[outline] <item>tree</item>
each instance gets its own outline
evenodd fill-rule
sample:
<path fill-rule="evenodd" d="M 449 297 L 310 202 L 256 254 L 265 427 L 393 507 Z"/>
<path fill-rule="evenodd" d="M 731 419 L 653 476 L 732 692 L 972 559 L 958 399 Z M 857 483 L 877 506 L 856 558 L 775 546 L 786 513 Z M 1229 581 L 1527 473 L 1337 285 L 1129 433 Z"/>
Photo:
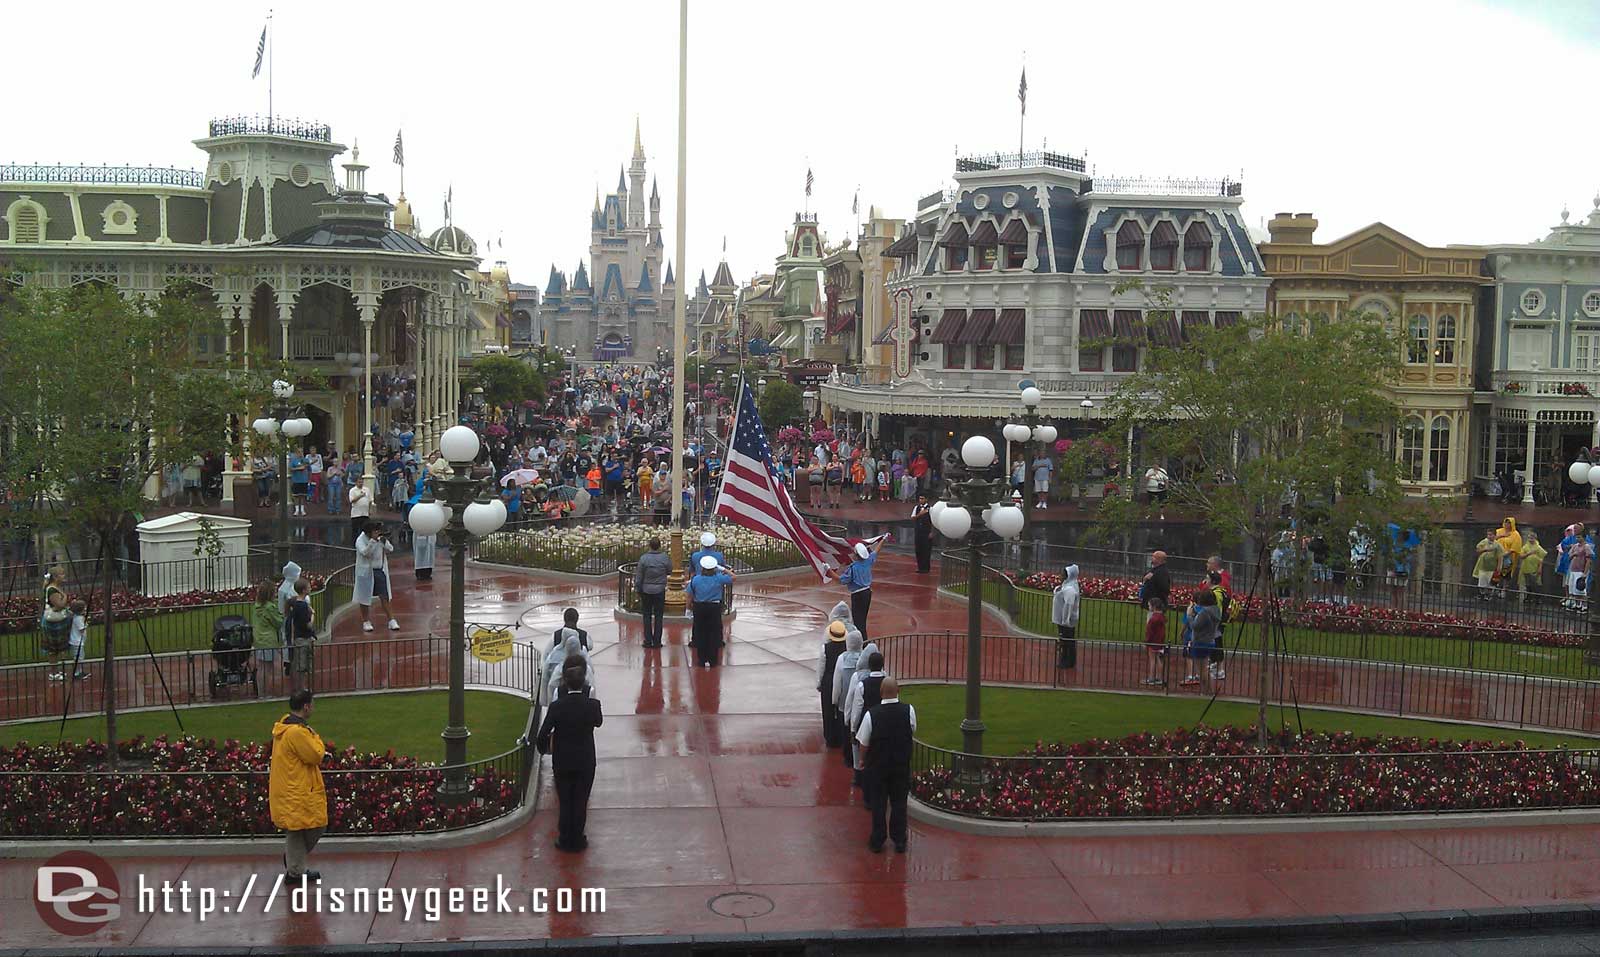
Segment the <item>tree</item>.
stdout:
<path fill-rule="evenodd" d="M 29 283 L 0 304 L 0 413 L 12 426 L 14 447 L 0 459 L 0 479 L 29 527 L 81 536 L 94 544 L 103 568 L 101 612 L 104 623 L 104 671 L 108 759 L 117 763 L 114 591 L 116 541 L 145 505 L 145 485 L 172 465 L 182 465 L 208 451 L 234 454 L 240 430 L 226 428 L 230 418 L 241 423 L 266 399 L 268 376 L 196 364 L 190 349 L 198 336 L 221 332 L 221 321 L 209 296 L 174 290 L 154 299 L 126 299 L 112 289 L 93 284 L 58 290 Z"/>
<path fill-rule="evenodd" d="M 803 397 L 799 388 L 785 381 L 776 380 L 769 381 L 759 400 L 759 410 L 763 425 L 769 433 L 776 434 L 777 429 L 800 422 L 805 416 Z"/>
<path fill-rule="evenodd" d="M 489 404 L 502 407 L 520 405 L 524 400 L 531 399 L 542 404 L 545 396 L 545 381 L 534 366 L 519 358 L 498 354 L 482 356 L 474 360 L 468 377 L 469 387 L 483 387 L 485 399 Z"/>
<path fill-rule="evenodd" d="M 1108 404 L 1115 435 L 1137 426 L 1144 436 L 1146 461 L 1168 466 L 1170 507 L 1198 515 L 1229 544 L 1248 542 L 1256 552 L 1256 581 L 1268 583 L 1269 613 L 1261 615 L 1258 731 L 1265 743 L 1273 626 L 1278 615 L 1269 552 L 1285 530 L 1302 539 L 1315 531 L 1339 548 L 1352 530 L 1387 540 L 1379 531 L 1391 522 L 1421 531 L 1436 524 L 1426 510 L 1403 496 L 1398 467 L 1378 437 L 1394 435 L 1399 416 L 1390 392 L 1402 374 L 1400 337 L 1373 317 L 1358 313 L 1290 329 L 1259 315 L 1225 328 L 1195 328 L 1189 341 L 1178 346 L 1152 345 L 1144 368 L 1125 379 Z M 1177 328 L 1168 289 L 1148 290 L 1147 328 Z M 1122 526 L 1149 510 L 1130 495 L 1106 502 L 1101 524 Z M 1134 283 L 1119 287 L 1118 292 L 1144 288 Z"/>

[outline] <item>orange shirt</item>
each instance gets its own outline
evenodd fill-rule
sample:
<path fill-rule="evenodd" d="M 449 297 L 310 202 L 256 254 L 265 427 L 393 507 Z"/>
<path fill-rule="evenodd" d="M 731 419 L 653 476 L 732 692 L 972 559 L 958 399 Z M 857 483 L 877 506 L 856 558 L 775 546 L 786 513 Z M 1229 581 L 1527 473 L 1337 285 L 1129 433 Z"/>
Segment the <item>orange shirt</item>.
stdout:
<path fill-rule="evenodd" d="M 590 490 L 599 490 L 601 486 L 601 469 L 597 466 L 593 466 L 586 474 L 587 483 Z"/>

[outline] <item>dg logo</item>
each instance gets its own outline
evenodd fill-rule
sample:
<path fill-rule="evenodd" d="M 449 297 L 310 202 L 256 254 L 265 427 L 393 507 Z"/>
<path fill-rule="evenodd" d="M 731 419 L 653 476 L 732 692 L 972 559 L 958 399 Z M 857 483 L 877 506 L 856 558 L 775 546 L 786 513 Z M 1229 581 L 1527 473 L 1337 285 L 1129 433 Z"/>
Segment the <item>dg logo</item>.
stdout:
<path fill-rule="evenodd" d="M 34 901 L 36 909 L 46 925 L 62 934 L 76 936 L 91 934 L 120 916 L 120 886 L 117 876 L 107 861 L 97 855 L 82 851 L 68 851 L 51 858 L 38 868 Z"/>

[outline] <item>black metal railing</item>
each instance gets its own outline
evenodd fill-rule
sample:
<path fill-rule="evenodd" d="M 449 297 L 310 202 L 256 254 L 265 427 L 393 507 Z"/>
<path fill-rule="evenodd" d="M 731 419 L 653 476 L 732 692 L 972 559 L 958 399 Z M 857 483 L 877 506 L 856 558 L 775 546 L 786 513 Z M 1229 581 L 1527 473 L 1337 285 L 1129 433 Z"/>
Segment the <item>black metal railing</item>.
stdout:
<path fill-rule="evenodd" d="M 1273 706 L 1354 710 L 1407 718 L 1440 719 L 1506 727 L 1600 734 L 1600 681 L 1464 670 L 1437 666 L 1273 653 L 1269 658 L 1269 691 Z M 1000 634 L 983 636 L 982 680 L 987 685 L 1132 692 L 1179 697 L 1208 697 L 1213 693 L 1226 700 L 1254 701 L 1260 673 L 1260 651 L 1234 644 L 1229 634 L 1223 662 L 1225 678 L 1214 682 L 1173 643 L 1166 646 L 1166 654 L 1152 655 L 1139 643 L 1080 638 L 1076 642 L 1074 667 L 1058 667 L 1058 639 Z M 960 683 L 966 679 L 966 635 L 957 631 L 874 637 L 896 676 L 904 680 Z M 1182 683 L 1194 674 L 1195 684 Z"/>
<path fill-rule="evenodd" d="M 251 546 L 243 556 L 199 557 L 156 562 L 141 562 L 118 558 L 111 561 L 113 588 L 155 598 L 198 591 L 222 591 L 281 578 L 282 567 L 272 546 Z M 59 584 L 72 595 L 97 596 L 104 583 L 105 561 L 98 557 L 0 565 L 0 595 L 9 603 L 21 597 L 36 601 L 43 589 L 42 573 L 57 567 L 64 573 Z M 326 575 L 353 563 L 355 553 L 351 547 L 299 542 L 290 545 L 288 557 L 310 575 Z"/>
<path fill-rule="evenodd" d="M 1087 171 L 1084 159 L 1048 151 L 1027 151 L 1022 153 L 1014 152 L 1001 152 L 967 155 L 957 159 L 956 170 L 961 172 L 1038 167 L 1065 169 L 1080 173 Z"/>
<path fill-rule="evenodd" d="M 210 120 L 208 134 L 212 137 L 253 134 L 275 135 L 319 142 L 331 142 L 331 127 L 323 124 L 274 116 L 270 117 L 237 115 Z"/>
<path fill-rule="evenodd" d="M 0 182 L 29 184 L 39 183 L 165 185 L 194 188 L 204 188 L 204 173 L 199 171 L 165 167 L 68 164 L 0 164 Z"/>
<path fill-rule="evenodd" d="M 1242 193 L 1242 185 L 1239 181 L 1225 177 L 1216 179 L 1187 177 L 1145 177 L 1106 176 L 1095 178 L 1092 183 L 1092 192 L 1107 193 L 1239 197 Z M 1085 192 L 1091 191 L 1087 186 Z"/>
<path fill-rule="evenodd" d="M 1421 815 L 1457 812 L 1587 808 L 1600 806 L 1600 751 L 1523 749 L 1345 753 L 1279 753 L 1120 755 L 973 755 L 913 742 L 913 793 L 930 805 L 964 816 L 1034 821 L 1088 819 L 1168 819 L 1202 817 L 1395 814 Z"/>

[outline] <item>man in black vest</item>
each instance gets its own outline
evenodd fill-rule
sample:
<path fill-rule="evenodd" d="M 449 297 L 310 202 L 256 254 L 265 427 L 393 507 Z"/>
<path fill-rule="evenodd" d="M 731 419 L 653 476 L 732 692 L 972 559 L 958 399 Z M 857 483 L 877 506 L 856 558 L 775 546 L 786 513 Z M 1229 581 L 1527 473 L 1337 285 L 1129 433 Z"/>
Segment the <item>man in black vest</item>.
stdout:
<path fill-rule="evenodd" d="M 603 724 L 601 703 L 587 694 L 585 687 L 585 664 L 580 662 L 575 666 L 569 664 L 563 671 L 563 691 L 550 705 L 536 741 L 537 748 L 541 753 L 552 754 L 552 766 L 559 809 L 557 848 L 564 851 L 582 851 L 588 846 L 585 831 L 588 801 L 596 770 L 594 730 Z M 550 748 L 554 736 L 554 751 Z"/>
<path fill-rule="evenodd" d="M 862 759 L 872 801 L 872 830 L 867 847 L 874 853 L 881 853 L 886 837 L 892 838 L 897 852 L 905 853 L 907 843 L 907 808 L 913 735 L 916 725 L 915 708 L 898 700 L 898 685 L 893 677 L 885 677 L 881 685 L 881 702 L 863 715 L 857 738 L 863 749 Z"/>
<path fill-rule="evenodd" d="M 569 628 L 574 630 L 579 638 L 581 650 L 585 652 L 592 650 L 590 640 L 586 630 L 578 628 L 579 613 L 576 608 L 568 607 L 563 614 L 564 625 L 554 630 L 552 649 L 562 645 L 565 638 L 564 631 Z"/>

